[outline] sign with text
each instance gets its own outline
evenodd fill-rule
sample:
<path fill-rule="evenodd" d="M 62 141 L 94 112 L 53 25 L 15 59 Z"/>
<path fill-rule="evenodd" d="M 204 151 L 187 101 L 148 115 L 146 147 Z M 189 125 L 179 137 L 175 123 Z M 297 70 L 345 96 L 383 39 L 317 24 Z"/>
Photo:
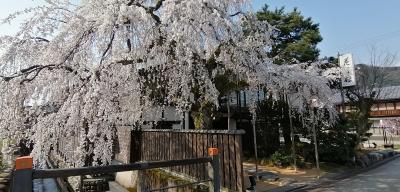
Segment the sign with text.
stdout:
<path fill-rule="evenodd" d="M 341 68 L 342 74 L 342 87 L 347 87 L 356 85 L 356 80 L 355 75 L 354 64 L 352 54 L 346 54 L 339 56 L 339 63 Z"/>

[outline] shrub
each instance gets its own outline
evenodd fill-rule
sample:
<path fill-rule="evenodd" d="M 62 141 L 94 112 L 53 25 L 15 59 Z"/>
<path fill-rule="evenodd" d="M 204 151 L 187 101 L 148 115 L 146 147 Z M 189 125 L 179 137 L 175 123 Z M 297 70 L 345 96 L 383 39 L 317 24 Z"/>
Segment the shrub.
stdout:
<path fill-rule="evenodd" d="M 282 151 L 276 151 L 271 157 L 271 162 L 274 166 L 285 167 L 290 165 L 293 160 L 292 159 L 291 155 L 286 153 Z"/>

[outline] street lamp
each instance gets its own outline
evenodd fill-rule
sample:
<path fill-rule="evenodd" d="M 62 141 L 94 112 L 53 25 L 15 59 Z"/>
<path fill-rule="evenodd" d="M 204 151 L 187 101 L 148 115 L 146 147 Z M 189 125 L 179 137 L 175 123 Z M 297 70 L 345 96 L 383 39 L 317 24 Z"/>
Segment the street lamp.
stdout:
<path fill-rule="evenodd" d="M 310 98 L 310 106 L 312 110 L 312 114 L 311 112 L 313 123 L 312 128 L 313 136 L 315 151 L 316 166 L 318 173 L 318 179 L 320 176 L 319 157 L 318 150 L 316 134 L 316 130 L 315 125 L 316 127 L 315 110 L 317 108 L 322 108 L 323 106 L 323 104 L 318 102 L 318 98 L 314 96 Z"/>

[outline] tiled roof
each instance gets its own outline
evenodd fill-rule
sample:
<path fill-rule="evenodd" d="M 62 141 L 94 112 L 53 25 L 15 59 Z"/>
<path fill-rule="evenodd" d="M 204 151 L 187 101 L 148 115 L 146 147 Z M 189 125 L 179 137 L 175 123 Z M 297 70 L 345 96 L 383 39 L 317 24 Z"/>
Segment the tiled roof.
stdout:
<path fill-rule="evenodd" d="M 391 100 L 400 99 L 400 86 L 389 86 L 387 87 L 383 87 L 378 98 L 378 100 Z M 333 99 L 334 103 L 339 104 L 342 102 L 341 95 L 341 94 L 339 90 L 333 95 Z M 344 95 L 346 103 L 348 100 L 346 96 Z"/>

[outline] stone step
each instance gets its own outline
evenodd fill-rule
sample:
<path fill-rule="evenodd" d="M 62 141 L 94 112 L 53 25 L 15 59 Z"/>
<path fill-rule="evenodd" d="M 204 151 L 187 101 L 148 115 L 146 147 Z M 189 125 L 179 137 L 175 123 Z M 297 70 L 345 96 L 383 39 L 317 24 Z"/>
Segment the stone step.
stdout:
<path fill-rule="evenodd" d="M 6 185 L 2 184 L 0 184 L 0 190 L 4 190 L 5 191 L 7 187 Z"/>
<path fill-rule="evenodd" d="M 2 172 L 4 173 L 0 173 L 0 178 L 10 178 L 11 174 L 12 173 L 8 173 Z"/>
<path fill-rule="evenodd" d="M 129 191 L 120 185 L 116 182 L 115 181 L 111 181 L 110 183 L 109 181 L 109 190 L 110 188 L 109 192 L 129 192 Z"/>
<path fill-rule="evenodd" d="M 8 184 L 10 181 L 10 179 L 2 178 L 0 178 L 0 184 Z"/>

